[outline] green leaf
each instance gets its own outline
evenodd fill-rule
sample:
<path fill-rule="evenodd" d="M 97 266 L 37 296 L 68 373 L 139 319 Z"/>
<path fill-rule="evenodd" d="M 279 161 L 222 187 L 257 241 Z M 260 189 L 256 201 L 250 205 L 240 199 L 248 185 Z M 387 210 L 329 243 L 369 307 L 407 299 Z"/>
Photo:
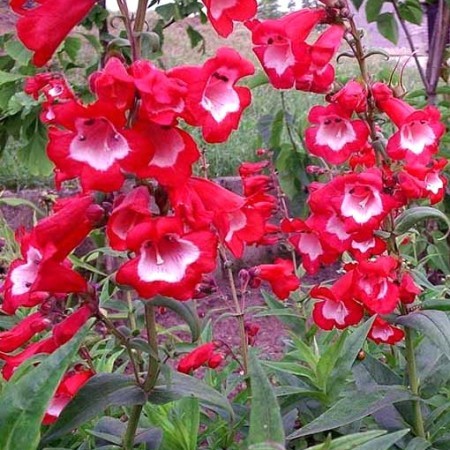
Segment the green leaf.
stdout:
<path fill-rule="evenodd" d="M 194 48 L 201 43 L 202 43 L 202 47 L 204 51 L 204 43 L 205 41 L 203 35 L 192 27 L 190 24 L 186 29 L 186 31 L 190 40 L 191 48 Z"/>
<path fill-rule="evenodd" d="M 424 310 L 433 310 L 446 311 L 450 311 L 450 299 L 438 298 L 434 298 L 436 299 L 428 299 L 422 302 L 420 307 Z"/>
<path fill-rule="evenodd" d="M 300 437 L 331 430 L 356 421 L 368 416 L 385 407 L 401 401 L 411 400 L 413 397 L 409 391 L 405 388 L 395 386 L 391 388 L 381 388 L 375 391 L 356 396 L 351 395 L 340 400 L 332 406 L 324 413 L 302 428 L 287 437 L 289 440 L 296 439 Z"/>
<path fill-rule="evenodd" d="M 383 13 L 379 15 L 376 21 L 378 30 L 381 35 L 393 43 L 396 44 L 398 40 L 399 31 L 398 30 L 398 25 L 396 20 L 392 13 Z"/>
<path fill-rule="evenodd" d="M 15 39 L 13 40 L 9 40 L 5 45 L 5 50 L 7 54 L 21 65 L 26 67 L 30 61 L 32 56 L 32 52 L 25 47 L 19 40 Z"/>
<path fill-rule="evenodd" d="M 295 362 L 273 361 L 267 361 L 265 360 L 261 362 L 263 366 L 274 370 L 291 374 L 306 378 L 313 382 L 317 381 L 314 372 L 309 368 L 299 364 Z"/>
<path fill-rule="evenodd" d="M 79 390 L 77 394 L 62 412 L 58 420 L 48 431 L 44 436 L 43 442 L 47 443 L 64 435 L 83 424 L 104 411 L 107 407 L 114 406 L 129 406 L 137 404 L 144 404 L 146 400 L 146 395 L 142 388 L 136 385 L 135 380 L 131 377 L 116 373 L 109 374 L 105 373 L 96 375 L 92 378 Z"/>
<path fill-rule="evenodd" d="M 269 144 L 271 149 L 275 148 L 279 148 L 281 145 L 281 138 L 284 126 L 284 110 L 279 110 L 276 114 L 273 120 L 271 128 L 271 132 Z"/>
<path fill-rule="evenodd" d="M 37 366 L 17 380 L 13 379 L 5 385 L 0 398 L 0 449 L 5 450 L 33 450 L 37 448 L 39 443 L 41 423 L 48 405 L 54 394 L 64 374 L 74 358 L 89 328 L 85 326 L 77 335 L 51 355 L 47 357 Z"/>
<path fill-rule="evenodd" d="M 448 317 L 444 312 L 435 310 L 422 311 L 414 312 L 398 317 L 396 323 L 409 327 L 421 332 L 426 336 L 450 359 L 450 321 Z"/>
<path fill-rule="evenodd" d="M 251 397 L 250 424 L 248 440 L 250 444 L 274 443 L 284 445 L 285 441 L 285 435 L 279 405 L 272 387 L 254 352 L 250 352 L 249 359 L 249 372 L 251 384 Z"/>
<path fill-rule="evenodd" d="M 438 219 L 444 221 L 448 228 L 450 228 L 450 219 L 441 211 L 435 208 L 424 206 L 418 206 L 406 210 L 396 218 L 394 225 L 394 231 L 399 235 L 404 233 L 410 230 L 414 226 L 418 223 L 426 219 Z"/>
<path fill-rule="evenodd" d="M 387 435 L 376 438 L 358 447 L 358 450 L 388 450 L 392 449 L 394 444 L 407 434 L 409 433 L 410 429 L 404 429 L 391 433 Z"/>
<path fill-rule="evenodd" d="M 139 37 L 141 44 L 141 49 L 142 57 L 149 59 L 154 55 L 161 50 L 161 40 L 158 34 L 154 32 L 139 32 Z"/>
<path fill-rule="evenodd" d="M 422 7 L 419 1 L 415 0 L 407 0 L 403 3 L 399 3 L 399 11 L 401 18 L 408 22 L 418 25 L 422 23 L 423 14 Z"/>
<path fill-rule="evenodd" d="M 76 62 L 78 54 L 82 46 L 81 41 L 79 38 L 70 36 L 65 39 L 63 47 L 63 51 L 66 53 L 72 62 Z"/>
<path fill-rule="evenodd" d="M 369 23 L 377 21 L 378 17 L 379 16 L 384 3 L 384 0 L 367 0 L 365 6 L 366 18 Z"/>
<path fill-rule="evenodd" d="M 263 442 L 265 443 L 260 443 L 248 446 L 248 450 L 286 450 L 284 446 L 283 445 L 269 442 Z"/>
<path fill-rule="evenodd" d="M 36 131 L 36 133 L 30 138 L 29 142 L 20 149 L 18 153 L 20 160 L 24 163 L 31 174 L 37 176 L 50 176 L 53 171 L 53 163 L 48 158 L 45 151 L 47 140 L 40 132 Z"/>
<path fill-rule="evenodd" d="M 251 89 L 253 89 L 260 86 L 265 85 L 269 83 L 269 80 L 266 74 L 262 71 L 258 71 L 254 76 L 247 78 L 244 82 L 245 86 L 246 86 Z"/>
<path fill-rule="evenodd" d="M 340 353 L 340 357 L 337 362 L 331 376 L 329 378 L 329 383 L 327 387 L 327 391 L 337 394 L 345 384 L 346 380 L 350 373 L 353 365 L 355 362 L 358 354 L 365 342 L 370 329 L 376 317 L 374 316 L 368 320 L 351 333 L 347 337 Z"/>
<path fill-rule="evenodd" d="M 24 78 L 24 76 L 20 74 L 14 73 L 5 72 L 0 70 L 0 85 L 20 80 Z"/>
<path fill-rule="evenodd" d="M 176 12 L 176 4 L 174 3 L 170 3 L 168 4 L 160 5 L 155 8 L 155 12 L 159 15 L 167 22 L 169 22 L 174 16 Z"/>
<path fill-rule="evenodd" d="M 382 441 L 378 441 L 380 440 L 388 438 L 387 442 L 394 443 L 410 430 L 402 430 L 398 432 L 387 435 L 385 430 L 372 430 L 367 432 L 357 433 L 335 439 L 329 442 L 329 443 L 325 450 L 356 450 L 354 449 L 363 450 L 361 449 L 367 450 L 371 449 L 380 450 L 388 450 L 392 447 L 383 447 Z M 325 448 L 323 443 L 308 448 L 308 450 L 324 450 Z M 377 442 L 381 442 L 381 447 L 378 448 L 374 446 Z"/>
<path fill-rule="evenodd" d="M 408 445 L 405 450 L 425 450 L 429 448 L 432 444 L 428 441 L 425 439 L 420 437 L 416 437 L 409 442 Z"/>
<path fill-rule="evenodd" d="M 228 414 L 230 418 L 233 418 L 234 414 L 228 399 L 220 393 L 197 378 L 174 371 L 170 371 L 170 376 L 163 382 L 160 380 L 157 385 L 148 396 L 148 401 L 155 404 L 163 404 L 177 400 L 187 396 L 193 396 L 199 399 L 202 404 L 211 409 L 223 411 Z"/>
<path fill-rule="evenodd" d="M 150 301 L 154 306 L 162 307 L 166 307 L 174 312 L 183 320 L 187 323 L 191 332 L 191 337 L 193 343 L 198 340 L 200 336 L 201 332 L 201 327 L 199 318 L 194 308 L 187 302 L 182 302 L 171 299 L 166 297 L 159 296 Z"/>

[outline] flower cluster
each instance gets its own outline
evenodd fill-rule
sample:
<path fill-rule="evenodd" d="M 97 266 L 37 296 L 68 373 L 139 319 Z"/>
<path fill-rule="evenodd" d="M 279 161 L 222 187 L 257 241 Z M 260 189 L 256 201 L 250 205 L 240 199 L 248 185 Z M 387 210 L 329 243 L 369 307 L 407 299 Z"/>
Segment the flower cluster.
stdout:
<path fill-rule="evenodd" d="M 389 323 L 381 317 L 395 312 L 400 305 L 413 303 L 420 290 L 399 254 L 391 251 L 396 247 L 394 224 L 396 217 L 413 202 L 425 200 L 432 204 L 442 201 L 447 182 L 441 173 L 447 161 L 432 158 L 438 150 L 439 141 L 445 131 L 437 109 L 431 106 L 419 111 L 395 96 L 390 87 L 380 82 L 366 87 L 353 79 L 336 92 L 327 96 L 328 106 L 314 106 L 309 113 L 310 126 L 306 131 L 306 146 L 311 154 L 340 167 L 310 171 L 323 174 L 329 180 L 312 183 L 309 189 L 308 204 L 311 212 L 307 220 L 293 219 L 284 221 L 282 228 L 289 236 L 289 240 L 302 257 L 303 264 L 307 272 L 315 273 L 321 265 L 336 262 L 345 252 L 347 261 L 343 268 L 345 274 L 329 288 L 317 286 L 310 293 L 315 301 L 313 313 L 314 322 L 322 329 L 342 328 L 359 323 L 366 314 L 377 316 L 369 336 L 373 341 L 393 344 L 403 338 L 403 331 Z M 368 99 L 369 91 L 375 102 L 379 114 L 385 113 L 399 130 L 386 140 L 385 151 L 381 150 L 384 138 L 377 124 L 368 120 Z"/>

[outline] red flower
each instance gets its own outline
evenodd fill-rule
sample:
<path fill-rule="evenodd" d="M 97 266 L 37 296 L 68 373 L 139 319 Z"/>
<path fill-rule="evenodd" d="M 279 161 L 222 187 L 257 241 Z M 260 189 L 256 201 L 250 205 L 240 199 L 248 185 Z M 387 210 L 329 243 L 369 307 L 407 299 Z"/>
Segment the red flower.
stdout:
<path fill-rule="evenodd" d="M 0 353 L 0 358 L 6 362 L 2 369 L 2 374 L 5 380 L 9 380 L 17 368 L 25 361 L 31 357 L 39 353 L 50 354 L 57 350 L 61 346 L 70 340 L 86 322 L 92 316 L 93 311 L 90 305 L 85 305 L 80 307 L 77 311 L 65 318 L 54 327 L 51 336 L 43 340 L 30 344 L 22 351 L 14 355 L 9 355 L 4 353 Z"/>
<path fill-rule="evenodd" d="M 160 125 L 174 125 L 177 119 L 185 109 L 185 97 L 188 93 L 188 89 L 185 82 L 160 70 L 148 61 L 144 60 L 137 60 L 130 68 L 130 73 L 133 75 L 135 84 L 142 100 L 142 109 L 148 120 L 152 121 Z"/>
<path fill-rule="evenodd" d="M 404 272 L 401 278 L 399 288 L 399 296 L 402 303 L 407 304 L 413 303 L 418 295 L 421 293 L 422 289 L 415 283 L 412 275 L 408 272 Z"/>
<path fill-rule="evenodd" d="M 159 294 L 185 301 L 193 296 L 196 286 L 201 280 L 203 274 L 214 270 L 216 262 L 216 248 L 217 244 L 215 236 L 208 231 L 196 231 L 185 233 L 181 220 L 176 217 L 166 217 L 149 220 L 134 227 L 127 235 L 127 245 L 130 250 L 136 252 L 136 256 L 120 268 L 116 276 L 117 283 L 132 285 L 143 298 L 150 298 Z"/>
<path fill-rule="evenodd" d="M 7 331 L 0 332 L 0 352 L 12 352 L 27 342 L 36 334 L 46 329 L 50 325 L 50 321 L 43 315 L 39 311 L 28 316 L 22 320 L 16 325 L 14 327 Z"/>
<path fill-rule="evenodd" d="M 307 129 L 305 137 L 308 151 L 315 156 L 321 157 L 331 164 L 340 164 L 346 161 L 352 153 L 364 147 L 367 141 L 369 130 L 365 122 L 361 120 L 350 120 L 351 114 L 337 105 L 329 105 L 327 106 L 315 106 L 310 110 L 308 118 L 309 122 L 316 125 Z"/>
<path fill-rule="evenodd" d="M 310 297 L 319 300 L 314 303 L 313 314 L 313 320 L 321 329 L 330 330 L 334 328 L 343 329 L 359 323 L 364 315 L 364 309 L 362 305 L 353 300 L 352 293 L 352 289 L 353 273 L 350 271 L 338 280 L 330 289 L 325 287 L 315 287 L 311 290 Z"/>
<path fill-rule="evenodd" d="M 407 200 L 424 198 L 428 198 L 432 205 L 442 201 L 445 194 L 445 189 L 447 185 L 447 181 L 445 177 L 440 174 L 448 162 L 445 158 L 438 160 L 433 160 L 431 167 L 420 165 L 414 165 L 406 166 L 398 175 L 399 184 L 402 191 L 405 195 Z"/>
<path fill-rule="evenodd" d="M 393 345 L 400 341 L 404 338 L 404 332 L 400 328 L 390 325 L 389 323 L 377 316 L 373 325 L 371 329 L 368 334 L 368 338 L 374 341 L 375 343 L 380 344 L 380 343 Z"/>
<path fill-rule="evenodd" d="M 293 234 L 288 238 L 295 249 L 302 257 L 302 263 L 306 271 L 310 274 L 316 273 L 319 269 L 321 264 L 330 264 L 334 262 L 339 255 L 338 249 L 333 247 L 326 240 L 321 238 L 321 230 L 315 228 L 314 221 L 311 220 L 303 221 L 299 219 L 291 219 L 290 221 L 284 220 L 282 224 L 282 231 Z"/>
<path fill-rule="evenodd" d="M 267 20 L 262 22 L 258 20 L 251 21 L 246 24 L 252 33 L 252 41 L 255 46 L 253 49 L 259 60 L 271 83 L 275 88 L 288 89 L 293 87 L 297 77 L 301 76 L 308 70 L 310 63 L 310 58 L 305 41 L 311 31 L 325 16 L 325 9 L 304 9 L 303 10 L 285 15 L 281 18 L 276 20 Z"/>
<path fill-rule="evenodd" d="M 373 261 L 361 261 L 355 269 L 354 279 L 355 297 L 373 312 L 381 314 L 388 314 L 394 311 L 398 304 L 399 298 L 399 288 L 395 282 L 397 278 L 398 260 L 390 256 L 382 256 Z"/>
<path fill-rule="evenodd" d="M 76 102 L 72 102 L 61 105 L 57 112 L 57 124 L 63 126 L 65 130 L 53 127 L 49 129 L 49 143 L 47 149 L 48 156 L 56 164 L 56 180 L 58 184 L 62 181 L 79 177 L 84 191 L 95 190 L 109 192 L 119 189 L 124 181 L 123 169 L 125 165 L 137 166 L 136 158 L 142 158 L 141 154 L 132 150 L 129 140 L 137 141 L 138 137 L 134 131 L 124 129 L 126 118 L 123 110 L 116 109 L 109 104 L 102 101 L 98 101 L 88 106 L 84 106 Z"/>
<path fill-rule="evenodd" d="M 55 422 L 63 410 L 81 388 L 95 374 L 91 369 L 83 368 L 78 368 L 72 372 L 66 373 L 58 387 L 55 394 L 48 407 L 42 423 L 44 425 L 49 425 Z"/>
<path fill-rule="evenodd" d="M 298 278 L 295 274 L 293 261 L 277 258 L 273 264 L 264 264 L 253 267 L 249 272 L 253 277 L 269 282 L 275 294 L 279 299 L 284 300 L 289 297 L 290 293 L 297 290 L 300 286 L 300 282 Z"/>
<path fill-rule="evenodd" d="M 92 199 L 89 195 L 70 199 L 63 202 L 63 206 L 53 215 L 40 221 L 32 231 L 16 237 L 20 241 L 21 247 L 22 259 L 15 260 L 10 266 L 3 289 L 4 297 L 2 308 L 6 313 L 11 314 L 20 306 L 33 306 L 39 303 L 48 296 L 48 292 L 56 293 L 77 292 L 82 292 L 86 290 L 86 282 L 82 276 L 72 270 L 69 263 L 65 259 L 69 253 L 77 247 L 93 228 L 88 212 L 92 204 Z"/>
<path fill-rule="evenodd" d="M 113 211 L 108 221 L 106 231 L 110 245 L 113 249 L 120 250 L 127 250 L 126 238 L 129 231 L 136 225 L 151 217 L 150 208 L 150 195 L 147 187 L 142 186 L 134 189 L 125 196 L 122 196 L 116 199 Z"/>
<path fill-rule="evenodd" d="M 268 214 L 267 202 L 259 203 L 260 197 L 244 198 L 227 190 L 216 184 L 204 179 L 198 178 L 191 178 L 188 185 L 192 190 L 191 198 L 200 200 L 205 210 L 213 212 L 213 223 L 217 230 L 220 238 L 224 245 L 232 252 L 235 257 L 239 258 L 243 253 L 245 244 L 250 244 L 258 242 L 264 235 L 265 229 L 265 222 Z"/>
<path fill-rule="evenodd" d="M 333 210 L 345 224 L 345 230 L 349 232 L 374 230 L 378 228 L 381 222 L 392 210 L 401 205 L 397 200 L 384 192 L 382 173 L 377 169 L 373 168 L 360 173 L 351 173 L 336 177 L 331 181 L 315 190 L 310 196 L 308 202 L 313 212 L 322 213 Z"/>
<path fill-rule="evenodd" d="M 209 342 L 199 346 L 181 359 L 178 364 L 177 369 L 180 372 L 188 374 L 193 371 L 206 364 L 209 368 L 214 368 L 218 367 L 224 358 L 222 354 L 216 352 L 220 345 L 218 342 Z"/>
<path fill-rule="evenodd" d="M 93 73 L 89 80 L 91 90 L 96 94 L 98 98 L 105 102 L 109 102 L 113 103 L 114 107 L 123 110 L 129 109 L 134 103 L 136 91 L 134 85 L 134 78 L 128 74 L 127 69 L 123 64 L 120 59 L 113 57 L 109 58 L 105 66 L 101 71 Z"/>
<path fill-rule="evenodd" d="M 208 142 L 215 143 L 226 141 L 233 130 L 238 128 L 240 118 L 244 109 L 250 105 L 251 99 L 251 93 L 248 88 L 235 86 L 236 82 L 241 78 L 253 74 L 254 70 L 253 64 L 233 49 L 224 47 L 218 50 L 216 56 L 206 61 L 203 66 L 179 67 L 171 70 L 168 74 L 173 77 L 184 81 L 187 85 L 188 92 L 186 96 L 186 110 L 183 114 L 183 118 L 190 124 L 196 126 L 201 126 L 204 139 Z"/>
<path fill-rule="evenodd" d="M 399 129 L 388 141 L 386 150 L 389 156 L 395 160 L 401 160 L 405 159 L 407 163 L 414 163 L 427 164 L 430 160 L 433 154 L 437 152 L 440 139 L 445 131 L 445 127 L 440 121 L 440 113 L 436 107 L 432 106 L 428 106 L 421 110 L 417 110 L 403 100 L 393 97 L 392 92 L 387 86 L 381 83 L 375 83 L 372 90 L 375 99 L 378 107 L 389 116 L 389 117 Z"/>
<path fill-rule="evenodd" d="M 35 52 L 33 59 L 33 63 L 37 66 L 42 66 L 49 61 L 53 54 L 72 29 L 84 18 L 95 4 L 96 0 L 78 0 L 74 2 L 70 0 L 60 0 L 56 1 L 48 0 L 11 0 L 10 5 L 14 12 L 22 16 L 17 23 L 17 32 L 19 38 L 27 48 Z"/>
<path fill-rule="evenodd" d="M 148 178 L 152 177 L 165 186 L 180 185 L 192 175 L 192 165 L 200 158 L 200 153 L 194 140 L 188 133 L 180 128 L 173 126 L 164 126 L 150 122 L 146 122 L 135 126 L 136 133 L 134 135 L 129 135 L 130 143 L 136 151 L 136 156 L 133 161 L 133 164 L 124 164 L 125 167 L 136 174 L 139 178 Z"/>
<path fill-rule="evenodd" d="M 362 113 L 366 111 L 367 105 L 367 92 L 365 88 L 358 82 L 354 80 L 350 80 L 336 93 L 330 98 L 331 102 L 339 105 L 339 107 L 345 110 L 350 114 L 357 113 Z"/>
<path fill-rule="evenodd" d="M 233 30 L 233 22 L 243 22 L 255 16 L 257 11 L 257 4 L 256 0 L 202 0 L 207 9 L 207 15 L 211 24 L 220 36 L 227 37 Z"/>
<path fill-rule="evenodd" d="M 346 29 L 341 25 L 333 25 L 323 32 L 312 46 L 308 46 L 307 50 L 308 58 L 310 62 L 306 73 L 302 72 L 296 74 L 296 79 L 295 88 L 301 90 L 309 92 L 322 93 L 328 92 L 335 78 L 335 71 L 333 65 L 329 63 L 340 46 Z M 294 72 L 297 72 L 298 68 L 294 68 Z"/>

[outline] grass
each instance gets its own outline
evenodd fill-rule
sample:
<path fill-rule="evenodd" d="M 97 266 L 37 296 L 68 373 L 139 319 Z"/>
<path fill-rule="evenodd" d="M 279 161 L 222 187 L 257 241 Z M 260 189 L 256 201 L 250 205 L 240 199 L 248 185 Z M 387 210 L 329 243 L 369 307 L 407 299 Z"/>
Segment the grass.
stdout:
<path fill-rule="evenodd" d="M 209 175 L 213 177 L 235 175 L 240 162 L 255 160 L 255 150 L 263 145 L 260 130 L 261 120 L 269 115 L 274 116 L 281 108 L 281 93 L 267 85 L 254 88 L 252 104 L 244 113 L 238 130 L 232 133 L 228 141 L 221 144 L 209 145 L 202 141 L 200 130 L 193 130 L 192 132 L 200 148 L 205 149 L 209 167 Z M 164 54 L 159 63 L 167 69 L 177 65 L 200 64 L 206 59 L 214 55 L 218 48 L 225 45 L 237 49 L 243 56 L 252 60 L 258 71 L 259 65 L 251 49 L 250 33 L 244 26 L 238 26 L 233 34 L 227 39 L 220 38 L 208 24 L 200 24 L 195 19 L 189 18 L 174 24 L 165 31 Z M 53 182 L 49 179 L 32 176 L 27 168 L 17 157 L 17 149 L 20 144 L 11 142 L 5 149 L 0 167 L 0 186 L 17 189 L 28 187 L 47 186 Z M 292 116 L 295 126 L 304 128 L 308 111 L 315 104 L 323 102 L 323 96 L 291 90 L 285 92 L 285 96 L 287 112 Z M 396 61 L 384 61 L 381 56 L 373 56 L 368 61 L 372 73 L 380 74 L 386 81 Z M 185 30 L 190 24 L 205 37 L 204 54 L 191 47 Z M 339 79 L 358 76 L 357 67 L 354 60 L 346 58 L 336 68 Z M 420 87 L 420 81 L 414 67 L 408 67 L 405 75 L 407 87 L 413 89 Z M 283 142 L 288 140 L 286 130 L 283 130 Z M 90 55 L 83 53 L 87 59 Z"/>

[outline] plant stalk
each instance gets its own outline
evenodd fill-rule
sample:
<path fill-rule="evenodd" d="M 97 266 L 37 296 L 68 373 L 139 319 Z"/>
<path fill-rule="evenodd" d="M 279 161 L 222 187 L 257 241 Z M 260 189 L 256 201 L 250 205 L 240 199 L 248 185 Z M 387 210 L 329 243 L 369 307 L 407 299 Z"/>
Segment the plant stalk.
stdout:
<path fill-rule="evenodd" d="M 419 381 L 417 373 L 412 330 L 405 326 L 405 340 L 406 352 L 407 372 L 411 391 L 415 396 L 419 396 Z M 416 435 L 425 439 L 426 437 L 420 402 L 421 401 L 418 399 L 413 400 L 414 424 L 414 430 Z"/>
<path fill-rule="evenodd" d="M 233 273 L 231 269 L 230 263 L 223 248 L 219 248 L 220 253 L 228 278 L 230 286 L 233 301 L 236 313 L 236 317 L 238 322 L 238 328 L 240 340 L 240 346 L 242 361 L 242 365 L 244 369 L 245 374 L 248 374 L 249 361 L 248 348 L 247 337 L 245 329 L 244 313 L 242 309 L 238 299 L 236 286 L 234 280 Z"/>
<path fill-rule="evenodd" d="M 158 378 L 160 361 L 157 357 L 158 351 L 156 321 L 154 307 L 150 302 L 145 302 L 145 315 L 147 335 L 147 340 L 151 350 L 151 354 L 149 354 L 149 359 L 147 375 L 142 387 L 145 393 L 149 393 L 154 387 Z M 123 450 L 132 450 L 134 446 L 134 441 L 143 407 L 143 405 L 134 405 L 131 411 L 128 422 L 126 431 L 123 440 Z"/>

